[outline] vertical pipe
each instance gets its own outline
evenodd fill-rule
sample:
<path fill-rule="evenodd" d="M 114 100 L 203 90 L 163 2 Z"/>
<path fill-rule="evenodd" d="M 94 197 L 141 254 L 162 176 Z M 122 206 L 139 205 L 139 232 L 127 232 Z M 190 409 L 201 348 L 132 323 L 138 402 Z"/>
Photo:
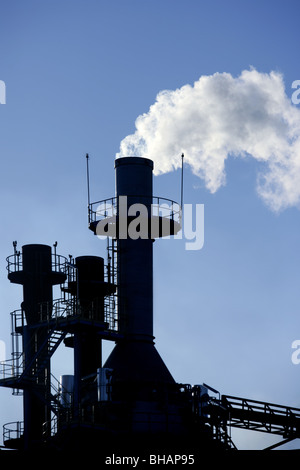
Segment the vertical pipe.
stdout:
<path fill-rule="evenodd" d="M 127 207 L 119 206 L 118 211 L 119 229 L 126 216 L 126 224 L 127 236 L 121 235 L 117 241 L 117 250 L 119 313 L 119 329 L 127 338 L 144 340 L 153 342 L 153 242 L 151 238 L 143 239 L 131 239 L 129 233 L 131 219 L 121 209 L 127 210 L 134 204 L 142 204 L 146 206 L 149 216 L 151 215 L 152 193 L 152 178 L 153 162 L 147 158 L 126 157 L 115 160 L 116 178 L 116 195 L 119 203 L 121 197 L 127 197 Z"/>
<path fill-rule="evenodd" d="M 47 353 L 47 347 L 41 350 L 47 336 L 47 328 L 37 328 L 40 321 L 46 321 L 49 305 L 52 305 L 52 293 L 51 274 L 52 270 L 51 257 L 51 247 L 44 245 L 25 245 L 22 249 L 23 272 L 24 276 L 23 285 L 23 302 L 22 307 L 24 311 L 27 325 L 23 330 L 23 350 L 25 354 L 25 365 L 30 364 L 36 352 L 41 351 L 37 360 L 37 368 L 40 360 L 43 364 Z M 24 390 L 24 429 L 25 445 L 27 449 L 34 442 L 42 439 L 43 423 L 50 419 L 50 409 L 46 407 L 45 398 L 50 394 L 50 358 L 46 363 L 42 370 L 39 371 L 35 379 L 36 389 L 41 398 L 29 388 Z"/>
<path fill-rule="evenodd" d="M 80 411 L 82 396 L 82 389 L 83 379 L 88 376 L 97 373 L 97 369 L 101 367 L 102 359 L 102 348 L 101 339 L 96 330 L 92 327 L 92 322 L 104 322 L 104 295 L 103 291 L 104 279 L 104 262 L 103 258 L 94 256 L 82 256 L 76 258 L 76 269 L 77 273 L 76 286 L 76 297 L 82 319 L 85 319 L 91 322 L 81 326 L 75 330 L 74 335 L 74 403 L 75 413 Z"/>
<path fill-rule="evenodd" d="M 91 218 L 90 213 L 91 215 L 90 202 L 90 190 L 89 173 L 89 156 L 90 155 L 86 154 L 86 163 L 87 179 L 87 183 L 88 201 L 88 220 L 89 224 L 91 222 Z"/>
<path fill-rule="evenodd" d="M 50 358 L 48 352 L 48 320 L 51 315 L 53 299 L 52 286 L 64 282 L 65 274 L 52 271 L 52 263 L 51 246 L 36 244 L 22 246 L 22 264 L 20 260 L 20 253 L 16 251 L 16 242 L 14 242 L 15 266 L 13 271 L 9 271 L 8 277 L 11 282 L 23 285 L 22 319 L 23 345 L 23 351 L 25 358 L 25 364 L 24 371 L 30 375 L 24 378 L 33 381 L 33 387 L 24 387 L 24 441 L 26 450 L 43 439 L 43 422 L 50 420 L 50 408 L 49 404 L 50 388 Z M 23 313 L 27 324 L 23 325 Z"/>
<path fill-rule="evenodd" d="M 153 388 L 161 387 L 162 392 L 167 384 L 174 384 L 174 380 L 155 347 L 153 332 L 153 242 L 148 229 L 146 237 L 131 237 L 131 224 L 137 224 L 136 219 L 139 219 L 141 226 L 146 216 L 149 225 L 151 219 L 153 194 L 152 181 L 153 162 L 147 158 L 133 157 L 126 157 L 115 160 L 116 191 L 117 205 L 117 229 L 116 244 L 117 248 L 118 330 L 122 335 L 122 339 L 118 340 L 115 347 L 103 366 L 113 370 L 113 385 L 116 396 L 124 398 L 122 390 L 132 390 L 130 401 L 136 396 L 141 400 L 148 400 Z M 135 206 L 134 210 L 143 212 L 143 217 L 131 210 L 133 204 L 140 204 L 144 206 Z M 124 200 L 127 201 L 127 207 L 123 204 Z M 124 225 L 127 236 L 123 233 Z M 145 215 L 145 206 L 148 211 Z"/>

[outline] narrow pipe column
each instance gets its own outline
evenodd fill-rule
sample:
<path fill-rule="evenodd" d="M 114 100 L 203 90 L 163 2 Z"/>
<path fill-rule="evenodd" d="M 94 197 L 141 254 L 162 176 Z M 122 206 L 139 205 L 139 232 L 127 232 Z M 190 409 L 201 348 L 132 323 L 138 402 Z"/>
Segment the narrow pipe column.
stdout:
<path fill-rule="evenodd" d="M 104 262 L 103 258 L 92 256 L 82 256 L 76 258 L 77 282 L 73 287 L 73 294 L 77 296 L 78 309 L 82 320 L 87 320 L 86 324 L 80 324 L 78 328 L 74 331 L 74 411 L 76 416 L 79 412 L 81 404 L 82 394 L 83 379 L 91 374 L 96 375 L 97 369 L 101 367 L 102 359 L 101 357 L 102 351 L 101 339 L 97 331 L 93 326 L 93 322 L 104 322 L 104 293 L 105 288 L 104 277 Z"/>
<path fill-rule="evenodd" d="M 113 382 L 120 384 L 127 384 L 128 390 L 135 384 L 136 389 L 144 389 L 139 398 L 146 400 L 148 391 L 153 389 L 153 384 L 173 384 L 174 380 L 156 349 L 154 344 L 153 327 L 153 242 L 148 230 L 141 227 L 141 237 L 138 236 L 137 222 L 150 224 L 152 199 L 152 180 L 153 162 L 147 158 L 133 157 L 125 157 L 115 160 L 116 182 L 116 194 L 118 203 L 117 218 L 117 267 L 118 311 L 119 331 L 124 338 L 117 341 L 118 342 L 103 366 L 113 370 Z M 132 226 L 136 228 L 135 233 L 131 231 Z"/>
<path fill-rule="evenodd" d="M 144 210 L 148 213 L 147 220 L 143 219 L 145 223 L 149 222 L 151 214 L 152 194 L 152 179 L 153 163 L 150 159 L 135 157 L 127 157 L 115 160 L 116 178 L 116 193 L 118 204 L 118 213 L 119 229 L 117 258 L 118 272 L 119 314 L 119 328 L 126 338 L 153 342 L 153 241 L 148 235 L 148 230 L 145 238 L 131 239 L 130 226 L 134 218 L 146 216 L 139 212 L 139 205 L 143 205 Z"/>
<path fill-rule="evenodd" d="M 33 359 L 38 355 L 34 362 L 37 372 L 33 377 L 29 376 L 29 380 L 32 380 L 31 387 L 24 386 L 24 445 L 27 450 L 43 440 L 43 424 L 50 419 L 50 407 L 46 405 L 50 394 L 50 358 L 48 358 L 48 348 L 47 339 L 48 331 L 47 322 L 51 317 L 53 298 L 52 289 L 53 285 L 62 283 L 65 279 L 65 275 L 60 272 L 52 271 L 52 258 L 50 245 L 31 244 L 22 246 L 22 260 L 21 269 L 9 273 L 8 277 L 11 282 L 23 285 L 23 297 L 22 308 L 27 322 L 23 329 L 23 351 L 25 358 L 25 370 L 33 365 Z"/>
<path fill-rule="evenodd" d="M 47 328 L 32 327 L 37 325 L 47 319 L 47 315 L 52 308 L 52 294 L 51 273 L 52 269 L 51 250 L 50 246 L 38 245 L 25 245 L 22 250 L 23 268 L 23 272 L 25 276 L 23 287 L 23 302 L 22 306 L 25 313 L 27 325 L 24 332 L 23 339 L 23 348 L 25 355 L 25 366 L 30 363 L 36 352 L 40 351 L 39 361 L 46 361 L 45 365 L 36 378 L 36 385 L 37 389 L 41 395 L 41 398 L 29 388 L 24 390 L 24 430 L 25 444 L 26 448 L 30 448 L 34 442 L 42 440 L 43 423 L 50 420 L 50 411 L 42 397 L 46 398 L 50 391 L 50 360 L 46 359 L 47 353 L 47 345 L 42 351 L 40 349 L 47 336 Z"/>

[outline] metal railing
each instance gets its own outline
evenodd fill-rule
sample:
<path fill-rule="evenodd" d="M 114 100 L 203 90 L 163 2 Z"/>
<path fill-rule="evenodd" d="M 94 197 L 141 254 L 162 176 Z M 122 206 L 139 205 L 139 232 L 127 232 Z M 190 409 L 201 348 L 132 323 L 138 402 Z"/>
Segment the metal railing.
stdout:
<path fill-rule="evenodd" d="M 25 314 L 22 309 L 11 312 L 12 333 L 12 358 L 4 361 L 0 361 L 0 379 L 18 379 L 24 373 L 25 359 L 24 354 L 21 350 L 20 342 L 22 337 L 22 330 L 26 323 Z M 63 318 L 67 317 L 67 315 L 74 314 L 73 306 L 69 304 L 65 305 L 59 299 L 50 305 L 47 303 L 41 304 L 41 311 L 43 314 L 43 318 L 41 315 L 41 321 L 50 320 L 54 319 L 54 321 Z M 35 342 L 35 336 L 33 336 L 31 341 Z M 45 313 L 49 312 L 47 318 L 45 318 Z M 48 340 L 52 339 L 49 336 Z M 49 333 L 50 336 L 51 331 Z"/>
<path fill-rule="evenodd" d="M 51 393 L 48 398 L 48 402 L 51 403 L 51 407 L 53 414 L 50 422 L 45 422 L 43 425 L 43 434 L 48 437 L 56 433 L 57 429 L 58 417 L 61 412 L 63 408 L 60 402 L 60 398 L 64 393 L 65 400 L 68 395 L 70 403 L 72 403 L 73 397 L 73 393 L 66 390 L 52 373 L 50 374 L 51 384 Z M 17 421 L 15 422 L 11 422 L 4 424 L 3 429 L 3 442 L 15 439 L 21 438 L 24 432 L 24 421 Z"/>
<path fill-rule="evenodd" d="M 3 442 L 5 442 L 13 439 L 17 439 L 21 438 L 24 432 L 24 422 L 22 421 L 15 421 L 17 422 L 12 422 L 6 423 L 3 427 Z"/>
<path fill-rule="evenodd" d="M 23 262 L 21 252 L 15 250 L 15 253 L 11 255 L 6 258 L 7 264 L 6 268 L 9 274 L 11 273 L 18 272 L 23 270 Z M 64 256 L 52 252 L 51 257 L 51 264 L 53 272 L 60 272 L 66 274 L 67 270 L 68 259 Z"/>
<path fill-rule="evenodd" d="M 291 407 L 242 398 L 224 395 L 222 398 L 222 405 L 228 412 L 229 422 L 230 426 L 281 435 L 285 437 L 290 436 L 295 436 L 300 437 L 300 409 Z"/>
<path fill-rule="evenodd" d="M 2 380 L 15 378 L 19 377 L 22 373 L 23 369 L 23 355 L 21 352 L 20 355 L 7 360 L 3 361 L 0 362 L 0 379 Z"/>
<path fill-rule="evenodd" d="M 69 300 L 67 301 L 61 298 L 55 300 L 52 302 L 41 302 L 39 305 L 39 321 L 42 322 L 49 321 L 55 319 L 59 319 L 65 317 L 69 315 L 74 315 L 75 311 L 75 299 Z M 25 312 L 21 309 L 11 312 L 12 322 L 12 335 L 20 335 L 23 328 L 26 324 Z M 18 350 L 18 346 L 15 341 L 13 347 L 13 351 Z"/>
<path fill-rule="evenodd" d="M 116 217 L 119 213 L 119 209 L 126 202 L 127 209 L 133 204 L 139 203 L 144 205 L 152 212 L 147 216 L 152 217 L 159 216 L 163 218 L 169 219 L 181 225 L 182 210 L 180 205 L 176 202 L 170 199 L 156 196 L 151 197 L 142 195 L 140 196 L 125 196 L 113 197 L 88 204 L 88 220 L 90 225 L 104 219 Z"/>
<path fill-rule="evenodd" d="M 189 384 L 180 384 L 179 389 L 185 399 L 190 401 L 192 411 L 197 422 L 209 427 L 212 434 L 212 438 L 222 444 L 227 449 L 237 449 L 231 438 L 230 431 L 230 423 L 228 423 L 228 417 L 225 409 L 222 405 L 222 399 L 209 395 L 205 385 L 201 386 L 197 385 L 192 386 Z"/>
<path fill-rule="evenodd" d="M 88 306 L 83 307 L 78 303 L 76 297 L 66 301 L 63 299 L 57 299 L 52 303 L 46 302 L 40 304 L 40 319 L 41 325 L 48 321 L 53 330 L 55 323 L 59 324 L 60 319 L 61 320 L 77 316 L 92 320 L 97 319 L 98 305 L 92 301 Z M 20 309 L 11 312 L 12 336 L 12 348 L 11 359 L 0 362 L 0 380 L 5 379 L 16 379 L 20 377 L 24 370 L 24 354 L 22 350 L 21 340 L 23 327 L 27 324 L 24 311 Z M 104 322 L 108 323 L 108 330 L 117 331 L 118 327 L 118 323 L 116 298 L 112 296 L 108 296 L 104 301 L 104 305 L 103 316 Z M 34 341 L 34 336 L 31 341 Z"/>

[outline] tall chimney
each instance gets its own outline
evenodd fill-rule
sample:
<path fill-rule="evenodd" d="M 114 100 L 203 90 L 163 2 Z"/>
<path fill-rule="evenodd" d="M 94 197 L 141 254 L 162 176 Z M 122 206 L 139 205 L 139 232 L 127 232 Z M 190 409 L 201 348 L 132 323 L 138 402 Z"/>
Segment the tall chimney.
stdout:
<path fill-rule="evenodd" d="M 135 208 L 139 209 L 140 204 L 147 208 L 149 226 L 151 222 L 151 206 L 153 197 L 152 182 L 153 162 L 149 159 L 138 157 L 126 157 L 115 160 L 117 209 L 117 223 L 119 230 L 117 234 L 117 258 L 118 274 L 117 279 L 118 299 L 119 330 L 123 335 L 123 339 L 119 340 L 104 366 L 113 369 L 113 376 L 115 381 L 128 382 L 172 384 L 174 380 L 156 349 L 154 345 L 153 326 L 153 240 L 151 236 L 134 239 L 130 237 L 130 225 Z M 124 231 L 124 223 L 126 223 L 126 230 Z"/>
<path fill-rule="evenodd" d="M 125 225 L 127 233 L 119 234 L 117 254 L 119 297 L 119 322 L 120 330 L 128 340 L 141 340 L 153 343 L 153 240 L 147 235 L 146 239 L 131 239 L 128 233 L 128 227 L 132 219 L 127 213 L 127 209 L 136 204 L 143 204 L 147 210 L 147 213 L 151 215 L 152 193 L 152 177 L 153 163 L 150 159 L 131 157 L 117 159 L 115 163 L 116 175 L 116 196 L 119 203 L 119 228 Z"/>

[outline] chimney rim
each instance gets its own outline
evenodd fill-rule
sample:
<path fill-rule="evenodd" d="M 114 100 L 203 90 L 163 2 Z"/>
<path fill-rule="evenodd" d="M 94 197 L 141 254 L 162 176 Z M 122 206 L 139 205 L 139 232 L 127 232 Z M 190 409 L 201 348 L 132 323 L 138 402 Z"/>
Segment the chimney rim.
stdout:
<path fill-rule="evenodd" d="M 121 157 L 116 159 L 115 162 L 115 168 L 122 165 L 136 165 L 140 164 L 141 165 L 145 165 L 150 166 L 153 170 L 154 164 L 153 160 L 150 159 L 145 157 L 129 156 L 127 157 Z"/>

